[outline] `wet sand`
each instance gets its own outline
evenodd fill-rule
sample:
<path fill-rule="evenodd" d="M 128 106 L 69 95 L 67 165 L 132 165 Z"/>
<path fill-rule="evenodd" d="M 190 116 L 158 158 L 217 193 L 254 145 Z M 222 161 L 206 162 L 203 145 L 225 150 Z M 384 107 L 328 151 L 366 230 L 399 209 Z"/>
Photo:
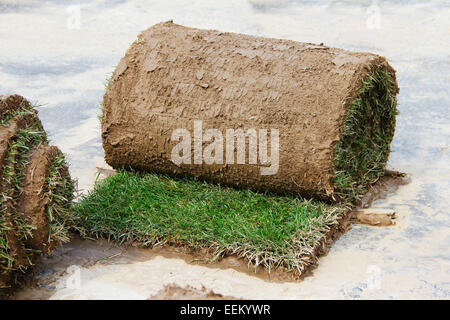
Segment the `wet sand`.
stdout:
<path fill-rule="evenodd" d="M 287 299 L 298 298 L 369 299 L 450 298 L 450 221 L 448 211 L 450 204 L 450 129 L 448 84 L 450 80 L 450 44 L 447 40 L 450 30 L 450 9 L 445 1 L 379 1 L 380 20 L 378 26 L 367 24 L 370 1 L 275 2 L 268 0 L 199 2 L 193 7 L 191 2 L 143 1 L 81 1 L 81 23 L 79 29 L 68 29 L 68 5 L 58 1 L 39 2 L 0 0 L 0 93 L 18 93 L 39 104 L 40 117 L 53 143 L 69 155 L 71 174 L 79 180 L 79 187 L 85 191 L 91 188 L 96 176 L 96 166 L 104 167 L 98 116 L 104 81 L 140 31 L 157 22 L 173 19 L 175 23 L 201 28 L 214 29 L 324 44 L 351 50 L 374 52 L 387 57 L 397 71 L 399 86 L 399 115 L 388 168 L 410 173 L 411 183 L 402 186 L 385 198 L 373 202 L 371 208 L 391 209 L 396 212 L 396 224 L 387 228 L 355 225 L 334 244 L 327 255 L 321 258 L 312 275 L 299 282 L 279 282 L 259 277 L 240 269 L 214 267 L 189 263 L 182 258 L 155 254 L 147 259 L 129 260 L 118 256 L 106 260 L 124 259 L 123 263 L 109 264 L 103 260 L 93 264 L 96 257 L 104 257 L 123 249 L 95 249 L 101 252 L 81 269 L 81 287 L 77 292 L 67 288 L 31 288 L 18 292 L 17 297 L 39 297 L 64 298 L 136 298 L 145 299 L 164 295 L 167 286 L 172 285 L 192 295 L 211 291 L 215 294 L 237 298 L 263 298 Z M 45 285 L 48 272 L 53 272 L 55 281 L 63 281 L 69 277 L 52 269 L 36 276 Z M 84 264 L 68 254 L 67 261 L 54 268 L 63 272 L 68 264 Z M 69 251 L 82 256 L 83 245 Z M 58 250 L 67 250 L 76 245 L 76 241 Z M 42 262 L 37 265 L 37 270 L 47 264 Z"/>

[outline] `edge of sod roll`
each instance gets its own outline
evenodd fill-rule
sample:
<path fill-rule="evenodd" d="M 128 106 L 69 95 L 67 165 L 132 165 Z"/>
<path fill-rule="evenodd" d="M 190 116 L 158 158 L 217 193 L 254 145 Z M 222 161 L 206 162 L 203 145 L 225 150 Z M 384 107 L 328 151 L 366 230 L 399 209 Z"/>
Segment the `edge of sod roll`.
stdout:
<path fill-rule="evenodd" d="M 45 196 L 49 199 L 49 203 L 46 207 L 46 213 L 49 220 L 49 243 L 54 242 L 57 244 L 67 242 L 70 240 L 67 222 L 70 221 L 72 213 L 72 201 L 74 197 L 75 187 L 74 182 L 70 176 L 65 156 L 58 148 L 58 152 L 51 165 L 45 182 L 48 188 Z"/>
<path fill-rule="evenodd" d="M 347 111 L 340 139 L 335 148 L 334 169 L 334 177 L 335 193 L 339 200 L 353 202 L 361 197 L 367 190 L 369 186 L 373 184 L 383 175 L 390 151 L 390 145 L 394 135 L 396 119 L 398 112 L 396 94 L 398 90 L 396 86 L 394 75 L 385 69 L 378 69 L 367 75 L 362 82 L 361 86 Z"/>
<path fill-rule="evenodd" d="M 0 182 L 1 186 L 0 213 L 0 258 L 1 274 L 9 273 L 13 271 L 26 269 L 31 263 L 30 257 L 34 254 L 32 250 L 27 250 L 22 243 L 26 239 L 27 235 L 33 228 L 29 225 L 19 216 L 15 216 L 14 212 L 16 208 L 15 201 L 20 190 L 20 185 L 23 178 L 23 169 L 27 165 L 29 157 L 29 150 L 35 148 L 42 143 L 47 143 L 46 136 L 43 134 L 41 125 L 31 110 L 17 110 L 10 114 L 6 115 L 2 120 L 0 128 L 4 127 L 16 118 L 25 114 L 32 115 L 34 121 L 31 126 L 18 128 L 18 129 L 8 142 L 4 163 L 1 164 L 3 168 Z"/>
<path fill-rule="evenodd" d="M 0 133 L 7 138 L 1 145 L 2 160 L 0 174 L 0 298 L 5 297 L 22 282 L 39 254 L 48 253 L 58 244 L 68 240 L 68 229 L 65 224 L 66 216 L 69 212 L 73 197 L 74 185 L 69 175 L 65 161 L 65 157 L 57 147 L 49 146 L 46 134 L 33 106 L 21 96 L 14 95 L 10 96 L 0 96 Z"/>

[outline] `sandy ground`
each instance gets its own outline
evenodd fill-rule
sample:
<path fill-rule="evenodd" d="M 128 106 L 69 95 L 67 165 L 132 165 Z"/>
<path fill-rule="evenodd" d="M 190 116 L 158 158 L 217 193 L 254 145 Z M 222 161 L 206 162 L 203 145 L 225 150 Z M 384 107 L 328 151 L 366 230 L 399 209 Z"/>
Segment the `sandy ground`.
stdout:
<path fill-rule="evenodd" d="M 94 243 L 77 239 L 41 260 L 37 267 L 36 286 L 19 291 L 16 298 L 138 298 L 267 298 L 283 299 L 306 298 L 370 298 L 450 298 L 449 234 L 450 176 L 450 96 L 447 91 L 450 80 L 450 21 L 450 8 L 447 1 L 377 1 L 325 1 L 312 2 L 259 0 L 245 1 L 166 1 L 75 1 L 52 1 L 0 0 L 0 93 L 19 93 L 39 104 L 40 117 L 53 142 L 69 155 L 72 175 L 78 178 L 80 189 L 89 190 L 95 178 L 97 166 L 104 166 L 98 117 L 104 82 L 139 31 L 155 23 L 171 19 L 176 23 L 192 26 L 318 43 L 354 50 L 369 51 L 386 56 L 398 71 L 400 113 L 388 167 L 412 174 L 411 183 L 400 188 L 387 199 L 375 201 L 373 208 L 393 208 L 397 214 L 396 226 L 385 228 L 355 226 L 337 241 L 312 275 L 299 282 L 282 282 L 246 271 L 240 262 L 231 260 L 229 267 L 199 265 L 181 253 L 170 253 L 151 250 L 117 248 L 105 243 Z"/>

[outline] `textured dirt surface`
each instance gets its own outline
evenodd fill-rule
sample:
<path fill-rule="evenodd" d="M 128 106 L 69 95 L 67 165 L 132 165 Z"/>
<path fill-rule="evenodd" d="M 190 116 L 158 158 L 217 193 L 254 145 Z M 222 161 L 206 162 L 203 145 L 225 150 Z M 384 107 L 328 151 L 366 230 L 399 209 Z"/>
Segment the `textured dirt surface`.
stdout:
<path fill-rule="evenodd" d="M 6 221 L 6 225 L 10 228 L 5 233 L 6 239 L 8 243 L 10 255 L 15 258 L 15 263 L 12 267 L 23 266 L 25 267 L 30 265 L 30 261 L 27 261 L 21 241 L 16 234 L 16 225 L 13 216 L 13 211 L 16 204 L 13 199 L 14 195 L 14 191 L 13 186 L 8 183 L 0 182 L 0 193 L 2 197 L 6 197 L 6 201 L 4 202 L 5 210 L 2 214 L 2 218 Z M 37 113 L 34 109 L 34 112 L 17 116 L 13 118 L 4 126 L 0 126 L 0 180 L 3 176 L 4 168 L 6 159 L 9 149 L 9 145 L 15 138 L 19 130 L 40 121 L 37 117 Z M 26 99 L 19 95 L 0 95 L 0 118 L 2 118 L 10 113 L 14 112 L 23 107 L 29 108 L 31 105 Z M 9 276 L 2 273 L 0 277 L 0 287 L 8 284 Z"/>
<path fill-rule="evenodd" d="M 0 126 L 0 177 L 4 176 L 3 175 L 5 160 L 7 156 L 9 143 L 11 142 L 11 139 L 15 138 L 19 130 L 25 128 L 25 122 L 21 119 L 12 119 L 10 123 L 5 126 Z M 0 191 L 4 191 L 1 188 Z"/>
<path fill-rule="evenodd" d="M 6 235 L 11 256 L 15 257 L 14 267 L 26 268 L 33 265 L 39 255 L 38 251 L 34 254 L 26 254 L 24 250 L 39 250 L 40 253 L 46 254 L 52 251 L 56 246 L 61 244 L 54 241 L 49 241 L 49 234 L 48 229 L 49 223 L 46 211 L 46 206 L 48 203 L 48 199 L 44 194 L 47 188 L 46 179 L 50 167 L 54 159 L 60 152 L 58 148 L 54 146 L 46 146 L 42 145 L 32 151 L 29 164 L 25 169 L 25 176 L 21 194 L 16 201 L 11 200 L 6 203 L 7 210 L 3 213 L 9 225 L 10 230 L 6 231 Z M 19 239 L 17 235 L 17 227 L 14 221 L 15 207 L 26 223 L 34 227 L 29 237 L 25 240 Z M 0 279 L 0 284 L 7 285 L 11 285 L 9 277 L 3 273 Z M 6 195 L 3 191 L 1 195 Z"/>
<path fill-rule="evenodd" d="M 378 226 L 382 227 L 394 225 L 395 223 L 395 212 L 391 210 L 376 210 L 362 209 L 356 211 L 353 217 L 355 223 L 357 223 L 372 226 Z"/>
<path fill-rule="evenodd" d="M 28 114 L 21 115 L 12 119 L 6 126 L 0 126 L 0 177 L 3 175 L 4 163 L 7 154 L 9 141 L 14 138 L 19 130 L 24 128 L 29 125 L 37 121 L 39 121 L 37 117 L 37 112 L 38 111 L 34 110 L 34 117 L 32 113 Z M 0 120 L 6 115 L 17 110 L 22 107 L 29 108 L 31 105 L 26 99 L 19 95 L 0 95 Z"/>
<path fill-rule="evenodd" d="M 35 227 L 35 230 L 32 231 L 32 236 L 25 241 L 29 247 L 39 250 L 43 253 L 48 253 L 59 244 L 52 241 L 49 242 L 48 219 L 46 212 L 46 207 L 49 201 L 48 197 L 45 194 L 46 189 L 48 188 L 46 180 L 51 166 L 54 160 L 60 153 L 59 149 L 55 146 L 48 146 L 42 145 L 32 152 L 29 163 L 24 172 L 25 176 L 22 186 L 22 192 L 18 199 L 18 210 L 23 216 L 27 223 Z"/>
<path fill-rule="evenodd" d="M 150 300 L 154 299 L 155 300 L 191 300 L 211 300 L 209 299 L 218 300 L 231 300 L 236 298 L 226 296 L 221 295 L 223 294 L 218 294 L 211 290 L 209 291 L 204 287 L 197 289 L 190 286 L 184 287 L 180 287 L 176 285 L 166 285 L 163 289 L 159 291 L 154 295 L 148 298 Z"/>
<path fill-rule="evenodd" d="M 106 162 L 115 168 L 128 167 L 173 175 L 185 174 L 218 183 L 264 191 L 297 193 L 308 196 L 332 197 L 334 192 L 333 179 L 334 147 L 340 136 L 347 108 L 352 101 L 364 78 L 369 73 L 380 68 L 396 74 L 384 58 L 374 54 L 351 52 L 322 45 L 189 28 L 168 21 L 153 26 L 141 33 L 117 66 L 106 92 L 103 103 L 102 133 Z M 279 129 L 279 171 L 273 175 L 261 175 L 261 163 L 249 164 L 249 155 L 245 164 L 195 164 L 194 148 L 190 157 L 194 164 L 175 165 L 171 160 L 171 154 L 178 141 L 171 141 L 171 133 L 178 128 L 187 129 L 194 138 L 193 120 L 202 120 L 203 130 L 219 129 L 225 137 L 226 129 Z M 202 148 L 210 143 L 199 141 Z M 249 144 L 247 140 L 245 152 L 249 152 Z M 234 146 L 234 159 L 237 159 L 237 152 Z"/>
<path fill-rule="evenodd" d="M 11 95 L 0 95 L 0 120 L 4 116 L 21 108 L 22 107 L 30 107 L 31 105 L 26 99 L 19 95 L 15 94 Z"/>
<path fill-rule="evenodd" d="M 23 247 L 22 242 L 17 233 L 17 226 L 14 217 L 15 200 L 13 199 L 14 195 L 14 186 L 10 183 L 3 183 L 2 181 L 1 196 L 7 198 L 2 204 L 2 209 L 1 217 L 4 222 L 7 229 L 2 235 L 3 241 L 5 238 L 8 246 L 8 255 L 12 258 L 11 267 L 15 269 L 23 266 L 25 269 L 33 263 L 27 259 L 27 254 Z M 3 281 L 0 287 L 10 285 L 8 274 L 7 271 Z M 0 268 L 0 272 L 3 273 L 3 268 Z M 2 297 L 2 293 L 0 290 L 0 298 Z"/>

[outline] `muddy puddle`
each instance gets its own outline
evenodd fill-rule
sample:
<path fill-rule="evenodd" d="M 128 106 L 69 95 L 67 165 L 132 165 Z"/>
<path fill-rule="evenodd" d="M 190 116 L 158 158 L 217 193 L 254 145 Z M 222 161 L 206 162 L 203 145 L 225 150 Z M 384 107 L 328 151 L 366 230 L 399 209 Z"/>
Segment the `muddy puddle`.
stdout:
<path fill-rule="evenodd" d="M 266 281 L 274 281 L 278 282 L 289 281 L 294 281 L 293 277 L 286 273 L 278 271 L 269 273 L 262 267 L 255 268 L 249 267 L 245 260 L 233 256 L 227 257 L 217 262 L 211 262 L 200 253 L 188 253 L 185 249 L 168 246 L 159 246 L 152 248 L 142 248 L 131 246 L 120 246 L 102 239 L 95 241 L 82 239 L 75 234 L 71 242 L 62 246 L 49 256 L 41 257 L 36 266 L 33 278 L 28 285 L 17 293 L 13 299 L 48 299 L 61 290 L 71 286 L 67 282 L 74 276 L 77 269 L 83 273 L 106 268 L 116 269 L 126 265 L 133 265 L 146 264 L 152 261 L 157 264 L 161 261 L 177 260 L 186 264 L 194 266 L 199 266 L 212 270 L 223 270 L 232 269 L 238 272 Z M 145 298 L 196 298 L 220 298 L 225 296 L 203 287 L 196 288 L 189 286 L 181 287 L 175 283 L 168 282 L 153 296 L 151 295 Z M 174 273 L 169 271 L 164 277 L 171 277 Z"/>

